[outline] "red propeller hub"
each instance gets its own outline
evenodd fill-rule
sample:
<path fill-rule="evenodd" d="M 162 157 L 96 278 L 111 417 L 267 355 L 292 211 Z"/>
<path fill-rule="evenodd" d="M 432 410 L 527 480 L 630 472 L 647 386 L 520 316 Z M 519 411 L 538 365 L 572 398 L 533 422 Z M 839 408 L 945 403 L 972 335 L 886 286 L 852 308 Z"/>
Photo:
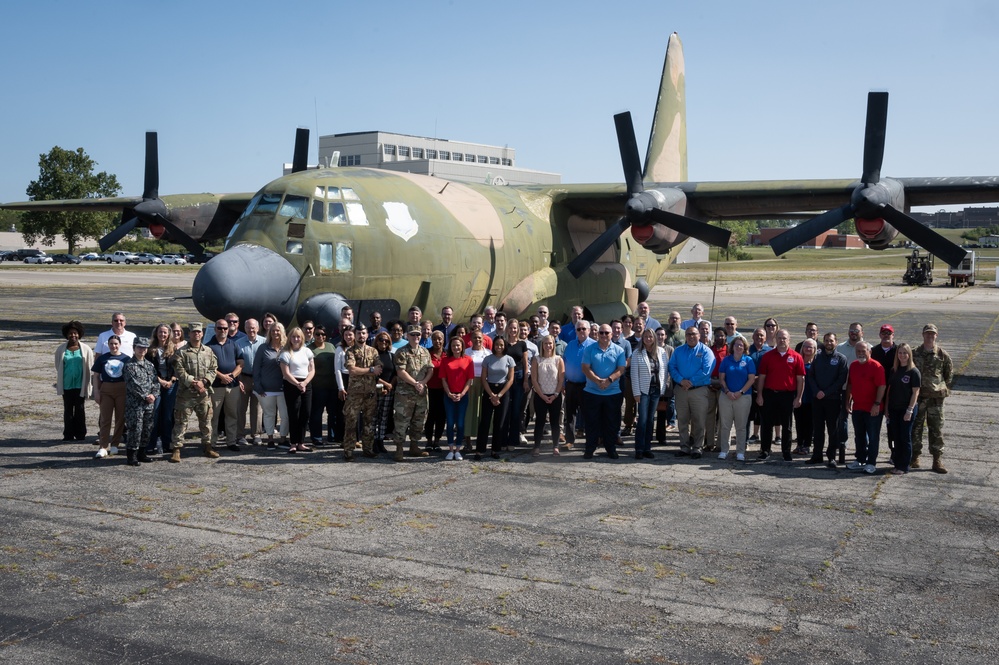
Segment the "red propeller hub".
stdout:
<path fill-rule="evenodd" d="M 644 245 L 651 240 L 654 234 L 654 228 L 650 225 L 639 225 L 633 224 L 631 227 L 631 233 L 634 239 L 640 244 Z"/>
<path fill-rule="evenodd" d="M 882 232 L 885 223 L 883 218 L 879 218 L 873 219 L 855 218 L 855 224 L 858 234 L 863 238 L 868 239 L 872 239 L 876 237 Z"/>
<path fill-rule="evenodd" d="M 148 226 L 148 229 L 151 235 L 157 239 L 160 239 L 163 235 L 165 231 L 165 227 L 163 225 L 150 223 Z"/>

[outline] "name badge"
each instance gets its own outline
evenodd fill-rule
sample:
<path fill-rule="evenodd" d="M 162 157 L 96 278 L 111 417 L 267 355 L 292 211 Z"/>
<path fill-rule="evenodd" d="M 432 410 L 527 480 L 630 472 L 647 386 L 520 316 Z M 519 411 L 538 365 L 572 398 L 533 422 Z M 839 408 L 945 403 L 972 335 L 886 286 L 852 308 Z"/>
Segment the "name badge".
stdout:
<path fill-rule="evenodd" d="M 910 381 L 910 377 L 906 375 L 901 378 L 901 382 L 904 384 L 908 384 Z"/>
<path fill-rule="evenodd" d="M 787 363 L 789 364 L 793 364 L 795 359 L 789 356 L 787 358 Z"/>
<path fill-rule="evenodd" d="M 830 365 L 833 366 L 837 366 L 838 364 L 838 358 L 834 358 L 830 360 Z"/>

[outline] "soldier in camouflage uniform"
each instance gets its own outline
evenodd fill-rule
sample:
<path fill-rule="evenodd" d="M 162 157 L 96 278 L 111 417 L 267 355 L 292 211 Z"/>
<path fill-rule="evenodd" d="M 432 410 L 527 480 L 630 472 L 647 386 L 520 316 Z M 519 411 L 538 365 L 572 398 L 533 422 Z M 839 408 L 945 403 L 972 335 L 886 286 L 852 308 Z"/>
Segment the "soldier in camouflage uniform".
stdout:
<path fill-rule="evenodd" d="M 428 399 L 426 383 L 434 370 L 428 350 L 420 346 L 421 330 L 420 325 L 409 325 L 407 332 L 408 344 L 395 352 L 394 359 L 398 380 L 396 391 L 394 414 L 394 424 L 396 439 L 395 461 L 404 461 L 404 442 L 408 431 L 410 441 L 410 456 L 422 457 L 430 455 L 419 448 L 419 442 L 426 420 L 428 408 Z"/>
<path fill-rule="evenodd" d="M 382 364 L 377 350 L 359 340 L 344 353 L 344 364 L 350 377 L 346 400 L 343 409 L 346 433 L 343 444 L 345 461 L 353 461 L 353 451 L 356 446 L 352 436 L 356 431 L 357 419 L 359 415 L 363 417 L 361 441 L 363 455 L 370 458 L 376 456 L 373 450 L 374 442 L 374 425 L 377 402 L 377 388 L 378 378 L 382 372 Z"/>
<path fill-rule="evenodd" d="M 203 334 L 203 326 L 200 321 L 189 324 L 189 343 L 174 355 L 173 363 L 175 376 L 178 380 L 178 390 L 175 411 L 175 418 L 173 452 L 170 462 L 179 463 L 181 450 L 188 420 L 192 412 L 197 415 L 205 456 L 212 458 L 220 457 L 213 449 L 211 441 L 212 435 L 211 419 L 212 415 L 212 384 L 218 367 L 216 357 L 212 350 L 202 344 Z"/>
<path fill-rule="evenodd" d="M 140 462 L 151 462 L 147 455 L 144 443 L 140 447 L 140 442 L 146 442 L 150 439 L 154 418 L 154 404 L 160 393 L 160 386 L 156 366 L 145 356 L 150 343 L 147 337 L 136 337 L 133 344 L 134 355 L 125 365 L 123 371 L 126 395 L 124 420 L 127 434 L 126 446 L 127 462 L 129 466 L 138 466 Z"/>
<path fill-rule="evenodd" d="M 914 349 L 912 360 L 921 375 L 921 384 L 918 398 L 916 418 L 912 432 L 912 456 L 909 468 L 919 468 L 919 457 L 922 451 L 922 442 L 924 422 L 928 430 L 929 448 L 934 460 L 932 471 L 944 474 L 948 472 L 942 463 L 942 454 L 944 446 L 942 431 L 944 420 L 944 399 L 949 396 L 953 381 L 953 364 L 949 354 L 936 344 L 938 330 L 934 324 L 926 324 L 923 329 L 923 344 Z"/>

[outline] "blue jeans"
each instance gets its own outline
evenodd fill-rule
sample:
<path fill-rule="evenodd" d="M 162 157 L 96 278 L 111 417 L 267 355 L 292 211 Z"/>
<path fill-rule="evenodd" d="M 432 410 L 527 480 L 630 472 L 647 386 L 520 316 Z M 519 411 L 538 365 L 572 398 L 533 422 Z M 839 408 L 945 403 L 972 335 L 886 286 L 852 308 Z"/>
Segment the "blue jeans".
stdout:
<path fill-rule="evenodd" d="M 888 430 L 894 445 L 891 457 L 894 467 L 903 471 L 908 472 L 912 454 L 912 445 L 911 434 L 918 410 L 918 406 L 914 406 L 910 421 L 904 421 L 905 410 L 891 410 L 888 414 Z"/>
<path fill-rule="evenodd" d="M 857 461 L 862 464 L 875 465 L 879 451 L 879 440 L 883 417 L 880 413 L 876 416 L 872 416 L 869 412 L 853 410 L 852 415 L 852 422 L 854 433 Z"/>
<path fill-rule="evenodd" d="M 172 435 L 174 427 L 174 412 L 178 387 L 178 383 L 173 383 L 169 389 L 161 389 L 161 394 L 155 399 L 153 410 L 153 426 L 147 448 L 152 451 L 156 448 L 157 440 L 161 441 L 163 451 L 169 451 L 172 445 Z"/>
<path fill-rule="evenodd" d="M 446 433 L 449 447 L 462 447 L 463 441 L 465 415 L 467 410 L 468 402 L 468 393 L 456 403 L 445 394 L 443 402 L 446 421 Z"/>
<path fill-rule="evenodd" d="M 650 452 L 659 399 L 659 395 L 651 395 L 642 393 L 637 408 L 637 423 L 635 431 L 635 454 Z M 630 395 L 628 398 L 633 399 Z"/>

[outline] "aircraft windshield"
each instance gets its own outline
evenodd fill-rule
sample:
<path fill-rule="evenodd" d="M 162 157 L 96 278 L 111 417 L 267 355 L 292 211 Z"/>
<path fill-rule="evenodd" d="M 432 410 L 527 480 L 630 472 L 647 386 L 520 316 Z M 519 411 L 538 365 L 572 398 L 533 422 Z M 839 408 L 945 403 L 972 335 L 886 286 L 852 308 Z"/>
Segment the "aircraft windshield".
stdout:
<path fill-rule="evenodd" d="M 287 217 L 303 219 L 308 219 L 309 201 L 308 197 L 289 194 L 285 196 L 284 202 L 281 205 L 278 214 L 279 217 Z"/>

